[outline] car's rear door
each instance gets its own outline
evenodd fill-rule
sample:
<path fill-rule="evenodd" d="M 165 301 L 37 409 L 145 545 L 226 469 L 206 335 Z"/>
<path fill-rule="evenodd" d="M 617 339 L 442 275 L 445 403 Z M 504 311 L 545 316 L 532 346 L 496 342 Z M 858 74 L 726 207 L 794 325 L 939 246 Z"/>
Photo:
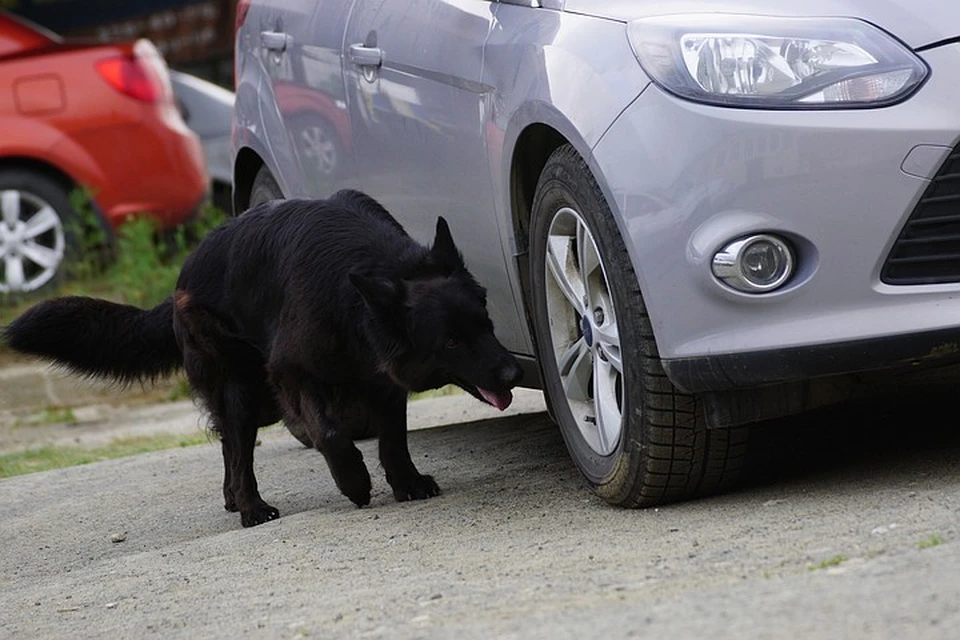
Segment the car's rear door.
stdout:
<path fill-rule="evenodd" d="M 296 167 L 300 180 L 285 180 L 295 196 L 325 197 L 337 189 L 352 147 L 348 113 L 346 107 L 340 57 L 344 29 L 353 2 L 340 0 L 286 0 L 282 2 L 267 2 L 262 10 L 255 12 L 261 61 L 269 82 L 283 131 L 267 132 L 268 136 L 286 136 L 287 145 L 273 145 L 274 149 L 291 149 L 293 157 L 286 159 Z M 277 164 L 285 175 L 291 167 L 278 157 Z M 274 119 L 264 117 L 265 126 Z"/>
<path fill-rule="evenodd" d="M 483 47 L 494 24 L 495 3 L 477 0 L 355 0 L 344 38 L 344 75 L 355 147 L 355 161 L 347 181 L 381 201 L 418 240 L 431 241 L 437 216 L 445 216 L 472 272 L 489 290 L 488 306 L 500 338 L 509 349 L 522 350 L 524 331 L 506 270 L 506 253 L 496 216 L 483 124 L 491 106 L 492 92 L 481 84 Z"/>

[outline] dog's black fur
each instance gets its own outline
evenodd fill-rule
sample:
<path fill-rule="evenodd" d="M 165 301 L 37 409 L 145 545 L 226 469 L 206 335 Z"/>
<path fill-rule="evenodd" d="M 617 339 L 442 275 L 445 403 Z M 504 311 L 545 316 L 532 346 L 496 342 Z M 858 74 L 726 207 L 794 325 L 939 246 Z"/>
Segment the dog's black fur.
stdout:
<path fill-rule="evenodd" d="M 440 493 L 436 481 L 416 469 L 407 448 L 406 401 L 408 393 L 455 383 L 485 401 L 504 409 L 522 373 L 518 363 L 495 338 L 485 305 L 485 292 L 466 269 L 445 221 L 440 217 L 431 249 L 414 242 L 384 208 L 363 193 L 342 190 L 327 200 L 283 200 L 260 205 L 213 231 L 186 260 L 173 296 L 150 311 L 85 297 L 64 297 L 37 304 L 4 329 L 5 340 L 16 351 L 42 356 L 83 375 L 126 383 L 150 380 L 184 367 L 193 391 L 210 413 L 212 429 L 221 437 L 225 471 L 223 490 L 227 510 L 240 512 L 244 527 L 278 518 L 278 511 L 261 499 L 252 467 L 257 429 L 281 419 L 305 433 L 326 459 L 339 490 L 359 507 L 370 502 L 371 482 L 361 454 L 350 437 L 351 429 L 376 427 L 380 460 L 396 500 L 424 499 Z"/>

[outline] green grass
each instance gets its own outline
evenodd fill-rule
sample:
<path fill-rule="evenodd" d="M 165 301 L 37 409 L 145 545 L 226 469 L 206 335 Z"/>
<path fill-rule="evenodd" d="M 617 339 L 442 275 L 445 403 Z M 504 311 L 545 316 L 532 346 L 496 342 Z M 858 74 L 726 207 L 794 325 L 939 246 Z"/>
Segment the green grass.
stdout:
<path fill-rule="evenodd" d="M 81 248 L 79 257 L 69 262 L 66 275 L 58 290 L 49 292 L 48 297 L 64 295 L 86 295 L 147 308 L 157 305 L 172 294 L 183 263 L 192 248 L 210 231 L 226 219 L 226 214 L 212 205 L 207 205 L 190 225 L 161 232 L 150 215 L 132 217 L 116 231 L 115 241 L 111 251 L 105 250 L 105 235 L 84 191 L 78 190 L 71 193 L 71 202 L 81 221 L 70 229 L 80 240 Z M 45 296 L 4 294 L 0 299 L 0 326 L 7 324 Z M 109 252 L 113 259 L 104 259 Z"/>
<path fill-rule="evenodd" d="M 100 461 L 130 456 L 148 452 L 209 443 L 210 439 L 205 434 L 187 435 L 164 434 L 155 436 L 143 436 L 118 438 L 106 446 L 90 448 L 50 445 L 17 452 L 0 454 L 0 478 L 4 478 L 36 472 L 85 464 Z"/>
<path fill-rule="evenodd" d="M 918 543 L 918 549 L 926 549 L 938 546 L 944 543 L 944 539 L 939 536 L 934 534 Z"/>
<path fill-rule="evenodd" d="M 188 380 L 183 375 L 177 375 L 174 379 L 172 387 L 166 397 L 166 400 L 172 402 L 192 397 L 191 390 Z"/>
<path fill-rule="evenodd" d="M 40 414 L 16 421 L 15 426 L 38 426 L 56 424 L 74 424 L 78 421 L 71 407 L 48 407 Z"/>
<path fill-rule="evenodd" d="M 408 399 L 410 401 L 438 397 L 442 397 L 462 394 L 466 392 L 454 385 L 448 385 L 441 388 L 433 390 L 411 394 Z"/>
<path fill-rule="evenodd" d="M 841 555 L 836 555 L 817 564 L 813 564 L 809 566 L 809 570 L 820 570 L 838 566 L 849 559 L 845 556 Z"/>

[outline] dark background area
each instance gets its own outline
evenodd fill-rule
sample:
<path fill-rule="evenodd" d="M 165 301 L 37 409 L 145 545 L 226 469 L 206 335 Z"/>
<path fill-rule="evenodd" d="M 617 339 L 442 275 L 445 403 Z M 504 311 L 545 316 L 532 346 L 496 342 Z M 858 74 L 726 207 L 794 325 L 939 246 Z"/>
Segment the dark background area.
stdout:
<path fill-rule="evenodd" d="M 142 37 L 150 39 L 164 55 L 170 67 L 196 75 L 232 89 L 232 56 L 236 0 L 0 0 L 0 6 L 70 39 L 91 39 L 102 42 L 131 40 Z"/>

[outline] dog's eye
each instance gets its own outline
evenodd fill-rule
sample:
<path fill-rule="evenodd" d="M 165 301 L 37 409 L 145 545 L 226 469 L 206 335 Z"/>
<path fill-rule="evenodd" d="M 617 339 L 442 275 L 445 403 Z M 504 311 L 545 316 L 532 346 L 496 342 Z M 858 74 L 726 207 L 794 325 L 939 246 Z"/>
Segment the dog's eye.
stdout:
<path fill-rule="evenodd" d="M 460 346 L 460 342 L 454 338 L 449 338 L 445 344 L 446 348 L 450 349 L 454 349 Z"/>

